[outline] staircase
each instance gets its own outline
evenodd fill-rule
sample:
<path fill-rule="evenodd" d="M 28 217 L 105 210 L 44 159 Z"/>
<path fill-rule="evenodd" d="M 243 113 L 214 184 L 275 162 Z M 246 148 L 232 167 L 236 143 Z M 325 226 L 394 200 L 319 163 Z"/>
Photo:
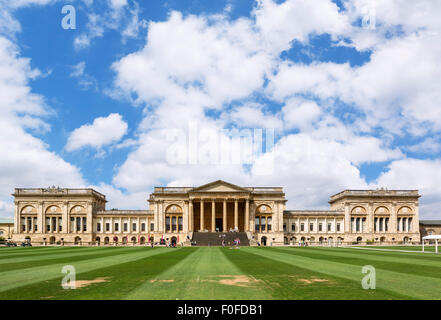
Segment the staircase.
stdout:
<path fill-rule="evenodd" d="M 234 245 L 234 239 L 240 239 L 240 246 L 249 246 L 249 241 L 246 232 L 233 232 L 235 233 L 229 232 L 194 232 L 193 235 L 192 242 L 197 246 L 222 246 L 222 240 L 225 239 L 225 245 L 230 246 Z M 219 236 L 221 235 L 225 235 L 225 238 Z"/>

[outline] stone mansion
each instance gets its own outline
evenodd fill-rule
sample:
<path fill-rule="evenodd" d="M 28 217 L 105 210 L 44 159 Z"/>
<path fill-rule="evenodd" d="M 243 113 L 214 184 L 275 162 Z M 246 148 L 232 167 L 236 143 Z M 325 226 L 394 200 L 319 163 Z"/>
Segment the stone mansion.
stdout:
<path fill-rule="evenodd" d="M 374 242 L 378 244 L 416 243 L 420 241 L 419 226 L 419 194 L 417 190 L 345 190 L 330 197 L 330 210 L 287 210 L 283 187 L 242 187 L 219 180 L 199 187 L 155 187 L 153 193 L 148 197 L 149 208 L 145 210 L 106 210 L 106 196 L 92 189 L 62 189 L 58 188 L 16 189 L 13 195 L 15 199 L 14 231 L 13 239 L 17 241 L 29 241 L 33 244 L 94 245 L 113 245 L 117 244 L 142 245 L 152 241 L 160 243 L 162 239 L 184 245 L 189 245 L 196 234 L 222 232 L 235 230 L 248 238 L 250 245 L 297 245 L 302 242 L 311 245 L 341 245 L 358 243 L 363 244 Z"/>

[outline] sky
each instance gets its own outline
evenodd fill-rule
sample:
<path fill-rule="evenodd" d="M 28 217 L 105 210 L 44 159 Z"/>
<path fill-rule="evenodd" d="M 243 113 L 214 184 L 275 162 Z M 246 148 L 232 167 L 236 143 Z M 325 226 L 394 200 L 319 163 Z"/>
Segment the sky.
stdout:
<path fill-rule="evenodd" d="M 151 0 L 0 0 L 0 217 L 13 217 L 13 188 L 60 186 L 72 188 L 91 187 L 107 196 L 107 208 L 142 209 L 148 206 L 147 199 L 154 186 L 198 186 L 219 179 L 242 186 L 283 186 L 288 200 L 287 209 L 327 209 L 329 196 L 345 189 L 418 189 L 420 193 L 420 219 L 441 219 L 441 185 L 441 2 L 437 0 L 334 0 L 171 0 L 167 1 Z"/>

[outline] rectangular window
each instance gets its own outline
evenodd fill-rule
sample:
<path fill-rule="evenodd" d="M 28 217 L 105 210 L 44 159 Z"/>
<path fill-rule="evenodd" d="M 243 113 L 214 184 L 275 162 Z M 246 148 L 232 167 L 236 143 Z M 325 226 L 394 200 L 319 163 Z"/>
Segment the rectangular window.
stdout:
<path fill-rule="evenodd" d="M 389 218 L 386 218 L 385 223 L 385 231 L 387 232 L 389 228 Z"/>
<path fill-rule="evenodd" d="M 97 223 L 97 232 L 101 232 L 101 223 Z"/>
<path fill-rule="evenodd" d="M 412 218 L 408 218 L 408 230 L 409 232 L 412 231 Z"/>
<path fill-rule="evenodd" d="M 87 231 L 87 218 L 83 218 L 83 231 Z"/>
<path fill-rule="evenodd" d="M 117 223 L 115 223 L 114 227 L 114 231 L 117 231 L 115 232 L 119 231 L 119 224 Z"/>
<path fill-rule="evenodd" d="M 146 224 L 144 223 L 142 223 L 141 226 L 141 231 L 144 232 L 145 232 L 145 228 Z"/>
<path fill-rule="evenodd" d="M 295 232 L 296 228 L 296 225 L 293 223 L 291 226 L 291 231 L 294 232 Z"/>
<path fill-rule="evenodd" d="M 49 232 L 50 232 L 50 220 L 51 222 L 50 218 L 46 218 L 45 221 L 46 219 L 46 231 Z"/>
<path fill-rule="evenodd" d="M 260 231 L 260 221 L 259 217 L 256 217 L 255 220 L 255 231 L 258 232 Z"/>
<path fill-rule="evenodd" d="M 137 230 L 137 224 L 136 223 L 132 223 L 132 228 L 133 232 L 136 232 Z"/>
<path fill-rule="evenodd" d="M 166 232 L 170 232 L 170 217 L 166 217 Z"/>
<path fill-rule="evenodd" d="M 32 219 L 30 216 L 27 220 L 28 230 L 31 231 L 32 231 Z"/>
<path fill-rule="evenodd" d="M 340 232 L 341 227 L 340 223 L 337 223 L 337 232 Z"/>
<path fill-rule="evenodd" d="M 287 227 L 286 223 L 283 223 L 283 231 L 286 232 L 287 231 Z"/>
<path fill-rule="evenodd" d="M 178 220 L 178 231 L 183 231 L 183 217 L 179 217 Z"/>
<path fill-rule="evenodd" d="M 267 219 L 268 226 L 267 224 L 267 231 L 271 231 L 272 229 L 272 219 L 273 218 L 269 217 Z"/>
<path fill-rule="evenodd" d="M 304 223 L 301 223 L 301 230 L 303 233 L 304 229 Z"/>
<path fill-rule="evenodd" d="M 266 231 L 266 221 L 265 217 L 262 217 L 261 220 L 261 231 L 264 232 Z"/>
<path fill-rule="evenodd" d="M 320 232 L 323 231 L 322 228 L 322 223 L 319 223 L 319 230 Z"/>
<path fill-rule="evenodd" d="M 62 230 L 62 218 L 60 218 L 62 217 L 58 218 L 58 231 L 61 232 Z"/>
<path fill-rule="evenodd" d="M 332 224 L 330 223 L 328 223 L 327 230 L 329 232 L 331 232 L 332 226 Z"/>
<path fill-rule="evenodd" d="M 377 232 L 378 231 L 377 228 L 377 222 L 378 218 L 374 218 L 374 231 Z"/>
<path fill-rule="evenodd" d="M 107 232 L 110 231 L 110 223 L 106 223 L 106 230 Z"/>
<path fill-rule="evenodd" d="M 177 229 L 177 218 L 178 217 L 174 216 L 172 218 L 172 230 L 174 233 Z"/>
<path fill-rule="evenodd" d="M 154 223 L 151 223 L 150 226 L 150 231 L 154 231 Z"/>
<path fill-rule="evenodd" d="M 52 217 L 52 231 L 56 231 L 56 224 L 57 218 L 56 217 Z"/>
<path fill-rule="evenodd" d="M 310 223 L 310 226 L 309 231 L 313 231 L 314 227 L 313 229 L 314 225 L 313 223 Z"/>
<path fill-rule="evenodd" d="M 73 232 L 74 231 L 75 219 L 76 218 L 72 217 L 70 219 L 70 232 Z"/>
<path fill-rule="evenodd" d="M 37 219 L 35 219 L 34 222 L 35 223 L 34 226 L 34 231 L 37 232 L 38 230 Z"/>
<path fill-rule="evenodd" d="M 126 232 L 128 231 L 128 223 L 124 223 L 123 226 L 123 231 Z"/>
<path fill-rule="evenodd" d="M 81 218 L 77 217 L 76 220 L 76 229 L 77 231 L 81 231 Z"/>

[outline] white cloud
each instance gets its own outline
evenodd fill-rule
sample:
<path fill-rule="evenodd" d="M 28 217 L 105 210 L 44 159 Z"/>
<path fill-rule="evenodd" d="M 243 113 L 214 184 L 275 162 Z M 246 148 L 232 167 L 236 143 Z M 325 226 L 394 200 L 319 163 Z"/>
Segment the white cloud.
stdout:
<path fill-rule="evenodd" d="M 349 22 L 346 16 L 340 12 L 336 4 L 328 0 L 316 0 L 312 1 L 306 0 L 288 0 L 278 4 L 271 0 L 259 0 L 258 5 L 254 12 L 256 19 L 256 26 L 263 36 L 263 39 L 269 47 L 278 52 L 289 49 L 293 40 L 297 40 L 302 42 L 306 42 L 310 34 L 317 34 L 328 33 L 333 36 L 337 36 L 343 33 L 349 26 Z"/>
<path fill-rule="evenodd" d="M 93 124 L 86 124 L 74 130 L 69 137 L 65 149 L 68 151 L 74 151 L 82 148 L 88 146 L 93 148 L 100 149 L 104 146 L 120 141 L 123 136 L 127 133 L 128 126 L 120 114 L 111 113 L 108 117 L 101 117 L 94 119 Z"/>
<path fill-rule="evenodd" d="M 299 129 L 311 127 L 312 123 L 319 118 L 322 112 L 320 108 L 316 102 L 295 98 L 291 98 L 293 99 L 288 100 L 282 109 L 283 117 L 285 124 L 287 129 L 297 128 Z"/>
<path fill-rule="evenodd" d="M 71 66 L 72 70 L 71 74 L 70 72 L 70 77 L 77 78 L 78 78 L 78 83 L 82 89 L 86 90 L 91 89 L 97 90 L 98 88 L 98 84 L 95 78 L 85 72 L 86 63 L 83 61 L 75 65 Z"/>
<path fill-rule="evenodd" d="M 47 106 L 43 97 L 32 92 L 28 82 L 40 74 L 37 70 L 31 69 L 29 59 L 21 57 L 18 48 L 10 41 L 0 36 L 0 150 L 2 150 L 2 157 L 0 157 L 0 202 L 0 216 L 13 216 L 13 203 L 10 195 L 16 187 L 38 187 L 56 185 L 67 187 L 66 183 L 80 187 L 86 185 L 78 168 L 65 161 L 56 153 L 49 151 L 49 146 L 39 139 L 31 135 L 26 129 L 31 127 L 41 133 L 50 129 L 49 125 L 45 122 L 43 117 L 48 116 L 53 112 Z"/>

